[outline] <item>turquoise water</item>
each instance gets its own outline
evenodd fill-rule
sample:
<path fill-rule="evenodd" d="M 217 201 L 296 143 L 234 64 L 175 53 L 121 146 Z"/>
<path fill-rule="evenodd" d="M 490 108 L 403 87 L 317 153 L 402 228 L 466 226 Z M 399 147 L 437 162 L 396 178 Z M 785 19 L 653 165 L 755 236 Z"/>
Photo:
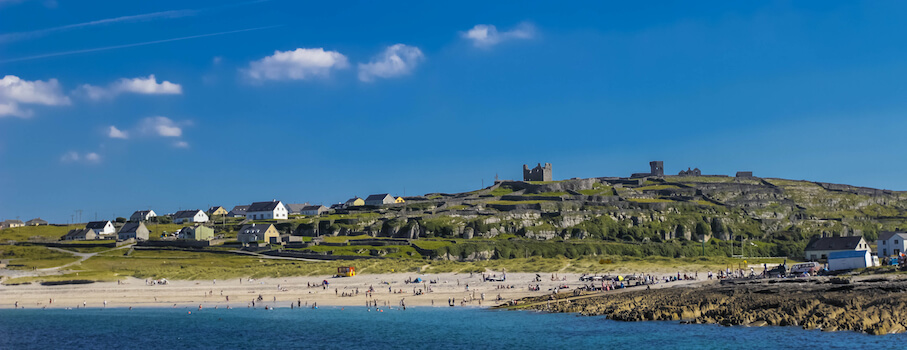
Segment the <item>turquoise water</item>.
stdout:
<path fill-rule="evenodd" d="M 457 349 L 596 349 L 603 348 L 626 349 L 852 349 L 856 346 L 868 348 L 893 345 L 907 341 L 907 335 L 872 336 L 851 332 L 831 332 L 807 331 L 792 327 L 725 327 L 713 325 L 683 325 L 676 322 L 617 322 L 598 317 L 584 317 L 571 314 L 552 314 L 460 308 L 409 308 L 404 311 L 367 312 L 363 307 L 265 310 L 261 309 L 208 309 L 200 311 L 188 309 L 162 309 L 0 310 L 0 349 L 62 349 L 85 348 L 172 349 L 292 349 L 303 348 L 326 349 L 364 349 L 387 348 L 430 349 L 440 348 Z"/>

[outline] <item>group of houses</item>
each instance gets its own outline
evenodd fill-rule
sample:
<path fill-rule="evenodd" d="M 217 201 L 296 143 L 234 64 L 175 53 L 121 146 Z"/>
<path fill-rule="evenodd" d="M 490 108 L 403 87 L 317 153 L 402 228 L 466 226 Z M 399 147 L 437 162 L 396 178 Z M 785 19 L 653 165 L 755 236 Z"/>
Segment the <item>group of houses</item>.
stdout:
<path fill-rule="evenodd" d="M 829 270 L 837 270 L 878 266 L 880 259 L 886 261 L 895 261 L 907 259 L 907 232 L 881 232 L 876 242 L 876 253 L 872 254 L 870 246 L 862 236 L 821 237 L 811 240 L 806 247 L 804 257 L 809 261 L 827 260 Z"/>
<path fill-rule="evenodd" d="M 48 222 L 40 218 L 36 218 L 23 222 L 17 219 L 3 220 L 5 221 L 0 222 L 0 229 L 21 227 L 26 226 L 33 226 L 48 225 Z"/>
<path fill-rule="evenodd" d="M 131 239 L 136 240 L 148 240 L 150 232 L 143 222 L 126 222 L 121 227 L 117 228 L 112 221 L 93 221 L 86 224 L 85 228 L 71 230 L 60 239 L 63 240 L 85 240 L 106 239 L 127 240 Z"/>
<path fill-rule="evenodd" d="M 395 197 L 386 193 L 381 194 L 373 194 L 364 199 L 360 197 L 353 197 L 345 202 L 332 205 L 330 209 L 348 209 L 353 207 L 366 206 L 378 207 L 386 205 L 399 204 L 405 203 L 405 199 L 402 197 Z"/>
<path fill-rule="evenodd" d="M 329 208 L 322 205 L 296 204 L 285 204 L 277 199 L 272 201 L 256 202 L 249 205 L 239 205 L 228 211 L 222 206 L 213 206 L 204 211 L 199 209 L 181 210 L 167 216 L 176 224 L 196 224 L 192 226 L 185 226 L 171 236 L 178 239 L 201 241 L 214 239 L 215 235 L 214 229 L 204 225 L 216 217 L 243 217 L 250 221 L 275 220 L 286 220 L 292 215 L 316 216 L 329 212 Z M 91 221 L 83 228 L 70 230 L 61 240 L 93 240 L 97 239 L 138 240 L 149 240 L 150 231 L 144 223 L 159 216 L 151 209 L 135 211 L 119 229 L 113 221 Z M 255 242 L 280 243 L 281 237 L 274 224 L 250 223 L 242 226 L 238 233 L 237 239 L 244 244 Z M 362 203 L 358 205 L 379 205 L 386 202 L 394 203 L 398 200 L 388 195 L 382 195 L 382 197 L 369 196 L 369 204 Z"/>

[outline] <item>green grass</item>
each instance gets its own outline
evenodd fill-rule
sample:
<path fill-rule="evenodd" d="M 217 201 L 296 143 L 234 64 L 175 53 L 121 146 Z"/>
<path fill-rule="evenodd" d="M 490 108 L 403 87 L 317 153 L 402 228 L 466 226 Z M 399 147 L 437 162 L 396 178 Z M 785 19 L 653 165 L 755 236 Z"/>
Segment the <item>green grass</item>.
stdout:
<path fill-rule="evenodd" d="M 71 254 L 55 251 L 42 246 L 28 246 L 8 245 L 4 246 L 0 246 L 0 259 L 9 259 L 9 269 L 20 269 L 49 268 L 63 265 L 77 261 L 79 258 Z"/>
<path fill-rule="evenodd" d="M 453 244 L 449 241 L 420 240 L 422 239 L 413 241 L 413 244 L 422 249 L 434 250 L 445 246 L 449 246 Z"/>
<path fill-rule="evenodd" d="M 594 183 L 592 189 L 584 190 L 578 190 L 581 194 L 586 195 L 609 196 L 614 195 L 614 189 L 610 186 L 604 185 L 600 183 Z"/>
<path fill-rule="evenodd" d="M 28 241 L 31 238 L 36 238 L 39 240 L 47 240 L 56 241 L 71 230 L 74 229 L 84 228 L 84 225 L 55 226 L 47 225 L 40 226 L 28 226 L 4 229 L 0 230 L 0 241 L 8 241 L 10 240 L 20 242 Z"/>
<path fill-rule="evenodd" d="M 456 206 L 451 206 L 445 209 L 452 211 L 461 210 L 462 210 L 470 208 L 470 206 L 466 205 L 454 205 Z"/>
<path fill-rule="evenodd" d="M 372 239 L 372 236 L 362 234 L 364 235 L 352 236 L 322 236 L 324 242 L 331 243 L 343 243 L 348 241 L 352 239 Z"/>
<path fill-rule="evenodd" d="M 507 187 L 499 187 L 492 190 L 489 193 L 490 195 L 498 197 L 509 194 L 514 192 L 515 191 L 511 188 Z"/>

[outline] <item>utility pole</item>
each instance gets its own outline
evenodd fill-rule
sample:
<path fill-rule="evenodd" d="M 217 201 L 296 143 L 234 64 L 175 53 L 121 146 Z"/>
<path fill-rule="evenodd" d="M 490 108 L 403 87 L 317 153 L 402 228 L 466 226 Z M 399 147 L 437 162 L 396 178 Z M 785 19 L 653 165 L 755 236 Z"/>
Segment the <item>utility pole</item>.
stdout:
<path fill-rule="evenodd" d="M 78 209 L 74 211 L 77 212 L 79 216 L 78 215 L 79 219 L 80 224 L 82 221 L 82 214 L 83 210 L 82 209 Z"/>

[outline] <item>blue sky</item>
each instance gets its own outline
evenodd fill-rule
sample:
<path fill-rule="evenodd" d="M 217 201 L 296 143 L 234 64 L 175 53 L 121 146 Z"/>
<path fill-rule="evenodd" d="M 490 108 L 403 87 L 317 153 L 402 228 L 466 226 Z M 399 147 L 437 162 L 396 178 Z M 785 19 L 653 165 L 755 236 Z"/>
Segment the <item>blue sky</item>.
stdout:
<path fill-rule="evenodd" d="M 705 2 L 473 2 L 347 3 L 323 5 L 292 1 L 106 1 L 0 0 L 0 183 L 0 219 L 40 217 L 66 223 L 77 208 L 83 210 L 83 219 L 122 217 L 149 207 L 160 213 L 273 199 L 329 204 L 372 193 L 403 195 L 473 190 L 495 179 L 519 179 L 523 163 L 553 162 L 555 178 L 622 176 L 647 170 L 649 160 L 664 160 L 667 173 L 698 166 L 706 174 L 732 174 L 739 170 L 753 170 L 757 176 L 803 179 L 905 190 L 905 93 L 907 50 L 900 35 L 907 30 L 903 17 L 907 4 L 895 1 Z"/>

